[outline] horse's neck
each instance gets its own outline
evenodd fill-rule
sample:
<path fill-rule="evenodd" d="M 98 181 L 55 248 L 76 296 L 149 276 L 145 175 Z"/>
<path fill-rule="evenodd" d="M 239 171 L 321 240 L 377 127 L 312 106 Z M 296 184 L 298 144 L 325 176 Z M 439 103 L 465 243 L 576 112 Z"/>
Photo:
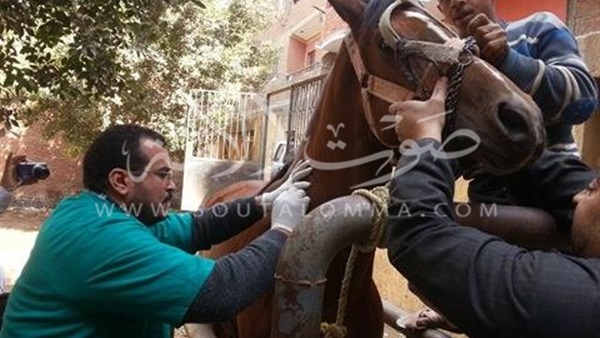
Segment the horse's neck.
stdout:
<path fill-rule="evenodd" d="M 318 205 L 331 199 L 352 193 L 351 187 L 361 184 L 390 171 L 391 167 L 385 169 L 378 173 L 378 169 L 383 165 L 386 160 L 382 159 L 369 160 L 368 157 L 385 151 L 391 152 L 379 144 L 371 132 L 364 114 L 358 82 L 348 54 L 343 50 L 336 61 L 322 94 L 320 103 L 314 115 L 308 130 L 308 141 L 306 145 L 304 154 L 309 158 L 332 167 L 343 167 L 338 169 L 321 170 L 317 167 L 309 178 L 312 184 L 308 193 L 311 197 L 312 205 Z"/>

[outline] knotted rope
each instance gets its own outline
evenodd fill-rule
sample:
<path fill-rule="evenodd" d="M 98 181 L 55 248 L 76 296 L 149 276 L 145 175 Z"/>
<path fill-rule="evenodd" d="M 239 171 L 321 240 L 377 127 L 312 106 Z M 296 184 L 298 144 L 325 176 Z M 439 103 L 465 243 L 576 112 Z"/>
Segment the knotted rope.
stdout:
<path fill-rule="evenodd" d="M 373 225 L 370 234 L 369 241 L 363 245 L 353 245 L 347 260 L 345 268 L 345 273 L 341 288 L 339 297 L 335 323 L 321 323 L 321 332 L 328 338 L 341 338 L 345 337 L 347 333 L 347 329 L 344 325 L 347 303 L 349 289 L 356 260 L 359 252 L 366 253 L 372 252 L 378 247 L 383 247 L 383 242 L 384 226 L 387 221 L 388 213 L 389 191 L 387 187 L 380 186 L 370 190 L 360 189 L 353 192 L 352 195 L 362 196 L 369 200 L 375 207 L 375 211 L 373 219 Z"/>

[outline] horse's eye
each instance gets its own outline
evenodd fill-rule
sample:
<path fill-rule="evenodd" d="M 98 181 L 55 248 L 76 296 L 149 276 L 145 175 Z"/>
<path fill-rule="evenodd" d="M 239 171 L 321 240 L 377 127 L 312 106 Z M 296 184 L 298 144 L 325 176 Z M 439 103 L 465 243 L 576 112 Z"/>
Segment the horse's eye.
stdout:
<path fill-rule="evenodd" d="M 380 51 L 385 52 L 383 53 L 388 53 L 392 51 L 392 48 L 388 45 L 386 43 L 382 38 L 379 42 L 379 47 Z"/>

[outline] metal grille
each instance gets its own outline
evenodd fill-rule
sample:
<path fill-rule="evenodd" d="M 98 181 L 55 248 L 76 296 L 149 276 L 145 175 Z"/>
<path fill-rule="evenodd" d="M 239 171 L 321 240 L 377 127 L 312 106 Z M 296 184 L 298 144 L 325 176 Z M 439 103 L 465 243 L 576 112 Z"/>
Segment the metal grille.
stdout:
<path fill-rule="evenodd" d="M 193 100 L 188 113 L 188 133 L 186 149 L 186 157 L 201 158 L 223 159 L 237 161 L 246 161 L 251 160 L 251 151 L 256 143 L 254 125 L 262 125 L 253 120 L 262 118 L 262 107 L 255 102 L 256 94 L 250 93 L 229 92 L 206 90 L 202 90 L 192 94 Z"/>
<path fill-rule="evenodd" d="M 285 158 L 292 156 L 296 148 L 305 138 L 306 129 L 314 111 L 319 103 L 324 82 L 327 74 L 319 74 L 319 75 L 273 91 L 266 94 L 265 123 L 263 129 L 263 141 L 260 165 L 262 169 L 270 165 L 266 162 L 267 153 L 273 144 L 268 142 L 280 141 L 279 137 L 280 133 L 272 130 L 273 127 L 278 128 L 285 128 L 285 139 L 286 143 L 285 152 Z M 283 119 L 276 124 L 270 125 L 268 121 L 269 112 L 275 111 L 275 108 L 286 107 L 285 113 L 281 115 Z M 275 139 L 267 139 L 268 134 L 271 138 L 275 137 Z"/>
<path fill-rule="evenodd" d="M 304 140 L 306 131 L 309 121 L 319 102 L 321 96 L 321 92 L 324 81 L 324 76 L 318 77 L 292 86 L 290 90 L 290 104 L 287 133 L 287 147 L 288 151 L 292 150 Z"/>

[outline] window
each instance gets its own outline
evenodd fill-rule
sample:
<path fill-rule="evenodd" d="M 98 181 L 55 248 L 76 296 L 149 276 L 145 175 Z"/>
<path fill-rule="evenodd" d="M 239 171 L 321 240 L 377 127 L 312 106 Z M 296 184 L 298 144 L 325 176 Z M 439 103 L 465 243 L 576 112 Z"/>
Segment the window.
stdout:
<path fill-rule="evenodd" d="M 313 50 L 307 53 L 306 62 L 306 66 L 309 66 L 315 63 L 316 59 L 316 52 L 317 51 Z"/>

